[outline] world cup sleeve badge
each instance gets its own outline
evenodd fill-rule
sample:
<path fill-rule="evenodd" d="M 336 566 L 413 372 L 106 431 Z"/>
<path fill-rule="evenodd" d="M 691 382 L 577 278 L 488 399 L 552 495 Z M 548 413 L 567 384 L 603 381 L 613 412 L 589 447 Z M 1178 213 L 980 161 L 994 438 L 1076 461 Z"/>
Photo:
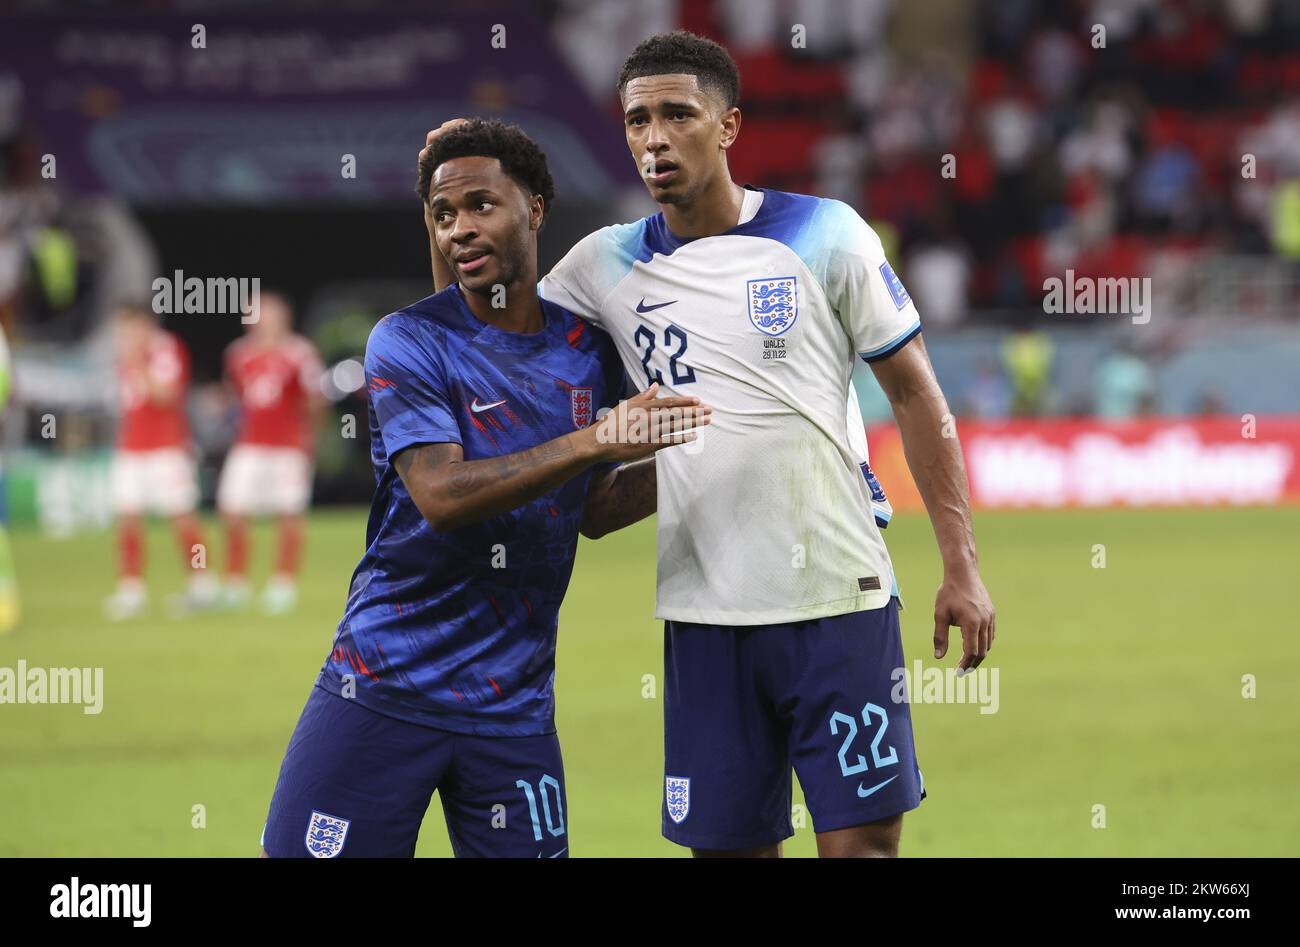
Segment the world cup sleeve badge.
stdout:
<path fill-rule="evenodd" d="M 897 309 L 902 310 L 911 300 L 910 295 L 895 272 L 890 264 L 886 261 L 880 265 L 880 271 L 893 301 Z"/>
<path fill-rule="evenodd" d="M 350 824 L 350 820 L 335 817 L 316 811 L 312 811 L 306 834 L 305 843 L 310 854 L 316 858 L 334 858 L 342 851 Z"/>
<path fill-rule="evenodd" d="M 798 314 L 798 297 L 797 276 L 747 280 L 747 305 L 749 318 L 754 327 L 769 336 L 779 336 L 786 332 L 796 321 Z"/>

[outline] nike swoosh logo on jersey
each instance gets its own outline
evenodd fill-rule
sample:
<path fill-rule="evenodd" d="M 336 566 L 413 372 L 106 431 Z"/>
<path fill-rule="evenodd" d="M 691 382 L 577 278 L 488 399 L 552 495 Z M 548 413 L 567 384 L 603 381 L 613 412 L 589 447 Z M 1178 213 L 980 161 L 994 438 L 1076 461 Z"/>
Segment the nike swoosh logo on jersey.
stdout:
<path fill-rule="evenodd" d="M 864 790 L 860 782 L 857 788 L 857 795 L 861 798 L 865 798 L 871 795 L 891 782 L 899 776 L 897 774 L 869 789 Z"/>
<path fill-rule="evenodd" d="M 499 406 L 506 403 L 505 399 L 485 405 L 480 405 L 475 397 L 471 405 L 472 412 L 477 413 Z"/>
<path fill-rule="evenodd" d="M 674 304 L 678 300 L 674 300 L 666 302 L 647 306 L 643 297 L 636 307 L 637 313 L 647 313 L 666 306 Z"/>

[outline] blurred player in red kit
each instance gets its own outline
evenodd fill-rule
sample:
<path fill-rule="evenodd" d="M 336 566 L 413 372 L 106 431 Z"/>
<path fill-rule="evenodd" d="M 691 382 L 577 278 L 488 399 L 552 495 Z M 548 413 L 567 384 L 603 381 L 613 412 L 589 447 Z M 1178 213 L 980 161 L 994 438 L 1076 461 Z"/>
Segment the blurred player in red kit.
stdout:
<path fill-rule="evenodd" d="M 114 324 L 117 353 L 120 424 L 111 480 L 114 510 L 118 518 L 120 579 L 116 590 L 104 603 L 109 618 L 119 621 L 142 613 L 148 605 L 148 594 L 142 579 L 144 559 L 144 517 L 150 513 L 168 518 L 180 547 L 189 577 L 186 593 L 176 602 L 182 612 L 214 606 L 219 588 L 206 570 L 206 554 L 196 510 L 198 497 L 197 474 L 185 406 L 190 370 L 189 354 L 180 339 L 161 328 L 153 311 L 145 305 L 128 304 L 118 307 Z"/>
<path fill-rule="evenodd" d="M 238 437 L 224 464 L 216 499 L 227 533 L 225 603 L 233 608 L 245 605 L 249 597 L 247 570 L 250 517 L 268 515 L 278 517 L 279 545 L 274 571 L 263 591 L 262 610 L 275 615 L 290 611 L 296 603 L 296 576 L 300 559 L 305 513 L 311 494 L 313 436 L 323 401 L 319 388 L 324 366 L 311 342 L 293 331 L 293 314 L 288 302 L 277 294 L 262 293 L 256 321 L 248 323 L 246 334 L 230 345 L 225 356 L 226 376 L 239 397 L 241 419 Z"/>

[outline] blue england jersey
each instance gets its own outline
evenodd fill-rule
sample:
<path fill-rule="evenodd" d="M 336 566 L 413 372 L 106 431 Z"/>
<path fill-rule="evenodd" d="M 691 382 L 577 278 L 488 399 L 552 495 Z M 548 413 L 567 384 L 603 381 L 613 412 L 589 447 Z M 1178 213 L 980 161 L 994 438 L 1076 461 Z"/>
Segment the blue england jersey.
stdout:
<path fill-rule="evenodd" d="M 545 328 L 531 335 L 504 331 L 476 319 L 455 284 L 381 320 L 370 334 L 365 358 L 372 460 L 378 481 L 368 521 L 366 551 L 353 575 L 346 608 L 318 684 L 378 712 L 449 731 L 494 736 L 527 736 L 554 732 L 553 682 L 558 611 L 573 568 L 580 523 L 591 478 L 612 465 L 590 468 L 548 494 L 503 515 L 446 532 L 435 531 L 418 511 L 391 462 L 398 453 L 417 444 L 460 443 L 467 462 L 525 450 L 593 423 L 599 408 L 617 403 L 623 391 L 623 368 L 609 338 L 561 307 L 541 300 Z"/>

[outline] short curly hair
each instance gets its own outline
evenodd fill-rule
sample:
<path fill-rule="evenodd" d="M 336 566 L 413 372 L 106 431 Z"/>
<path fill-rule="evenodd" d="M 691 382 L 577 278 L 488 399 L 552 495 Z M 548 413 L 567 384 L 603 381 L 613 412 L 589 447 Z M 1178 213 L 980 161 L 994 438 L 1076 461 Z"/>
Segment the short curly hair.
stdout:
<path fill-rule="evenodd" d="M 628 82 L 633 79 L 649 76 L 671 74 L 688 74 L 696 76 L 700 88 L 718 95 L 728 109 L 736 107 L 739 101 L 740 81 L 738 68 L 728 51 L 718 43 L 689 31 L 679 30 L 655 35 L 641 42 L 626 59 L 619 73 L 617 88 L 620 98 Z"/>
<path fill-rule="evenodd" d="M 549 211 L 555 198 L 554 185 L 545 155 L 540 148 L 519 126 L 494 119 L 474 118 L 439 135 L 420 161 L 417 191 L 423 204 L 428 204 L 432 177 L 440 165 L 455 158 L 478 156 L 496 158 L 505 173 L 533 195 L 541 195 L 543 202 L 543 219 Z"/>

